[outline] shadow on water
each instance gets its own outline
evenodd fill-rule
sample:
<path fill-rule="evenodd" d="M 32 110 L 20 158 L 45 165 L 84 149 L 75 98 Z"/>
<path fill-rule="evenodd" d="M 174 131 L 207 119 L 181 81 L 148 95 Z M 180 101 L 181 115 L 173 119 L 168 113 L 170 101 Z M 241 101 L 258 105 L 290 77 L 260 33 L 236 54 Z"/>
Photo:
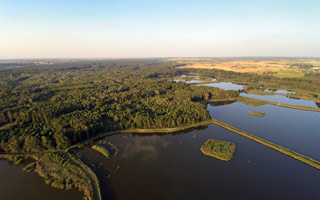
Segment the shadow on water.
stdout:
<path fill-rule="evenodd" d="M 27 161 L 19 165 L 16 165 L 9 161 L 5 160 L 0 160 L 0 199 L 3 200 L 20 200 L 18 199 L 29 200 L 41 199 L 52 200 L 61 199 L 76 200 L 80 200 L 83 198 L 83 194 L 75 189 L 69 190 L 62 190 L 54 188 L 50 186 L 45 183 L 43 178 L 39 176 L 36 172 L 27 173 L 21 170 L 29 162 Z"/>
<path fill-rule="evenodd" d="M 76 150 L 72 150 L 72 153 L 78 156 L 81 160 L 83 162 L 94 171 L 94 172 L 97 176 L 99 180 L 101 192 L 102 192 L 103 199 L 116 199 L 114 194 L 114 190 L 111 188 L 111 184 L 109 178 L 109 176 L 113 173 L 111 167 L 105 164 L 109 161 L 109 160 L 100 153 L 86 146 Z M 114 156 L 115 152 L 116 151 L 112 151 L 111 157 Z M 110 146 L 106 145 L 108 149 L 111 149 Z"/>
<path fill-rule="evenodd" d="M 237 102 L 235 101 L 221 101 L 217 102 L 210 102 L 209 105 L 214 106 L 222 106 L 231 104 Z"/>
<path fill-rule="evenodd" d="M 134 136 L 148 137 L 156 135 L 157 136 L 164 136 L 169 134 L 173 136 L 178 135 L 188 134 L 189 133 L 196 130 L 204 130 L 208 128 L 208 125 L 204 125 L 206 126 L 200 126 L 192 128 L 186 129 L 184 130 L 171 133 L 160 133 L 162 132 L 154 133 L 132 133 L 133 137 Z"/>

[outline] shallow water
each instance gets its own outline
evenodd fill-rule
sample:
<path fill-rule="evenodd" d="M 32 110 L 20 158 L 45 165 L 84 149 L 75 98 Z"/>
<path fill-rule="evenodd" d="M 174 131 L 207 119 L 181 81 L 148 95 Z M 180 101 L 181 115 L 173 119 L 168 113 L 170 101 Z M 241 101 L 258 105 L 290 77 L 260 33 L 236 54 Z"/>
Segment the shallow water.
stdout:
<path fill-rule="evenodd" d="M 83 196 L 82 193 L 74 189 L 72 190 L 62 190 L 53 188 L 45 183 L 43 178 L 34 172 L 28 173 L 22 171 L 23 166 L 18 166 L 11 164 L 5 160 L 0 160 L 0 199 L 3 200 L 55 200 L 60 199 L 77 200 L 81 200 Z"/>
<path fill-rule="evenodd" d="M 297 93 L 295 91 L 283 90 L 273 90 L 267 89 L 263 91 L 267 92 L 271 92 L 285 94 L 292 94 Z"/>
<path fill-rule="evenodd" d="M 199 86 L 204 86 L 217 87 L 221 89 L 228 90 L 241 90 L 243 89 L 243 85 L 236 84 L 229 82 L 220 82 L 218 83 L 214 83 L 202 84 Z"/>
<path fill-rule="evenodd" d="M 173 81 L 177 82 L 181 82 L 180 81 L 184 82 L 188 84 L 200 83 L 204 81 L 196 80 L 190 80 L 188 81 L 180 79 L 176 79 Z"/>
<path fill-rule="evenodd" d="M 200 83 L 204 81 L 196 80 L 191 80 L 187 81 L 184 81 L 188 84 Z"/>
<path fill-rule="evenodd" d="M 305 106 L 314 108 L 318 108 L 317 104 L 313 101 L 311 100 L 307 100 L 291 98 L 286 96 L 280 95 L 264 95 L 250 94 L 242 92 L 240 95 L 241 96 L 253 98 L 263 100 L 275 102 L 285 104 L 292 105 Z"/>

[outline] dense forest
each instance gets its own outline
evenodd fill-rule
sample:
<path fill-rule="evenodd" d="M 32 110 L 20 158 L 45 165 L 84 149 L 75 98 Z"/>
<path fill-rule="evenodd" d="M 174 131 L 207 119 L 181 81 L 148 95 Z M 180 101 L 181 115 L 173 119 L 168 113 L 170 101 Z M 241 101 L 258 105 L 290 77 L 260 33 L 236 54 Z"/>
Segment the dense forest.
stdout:
<path fill-rule="evenodd" d="M 227 91 L 216 88 L 194 86 L 181 82 L 174 82 L 173 78 L 189 72 L 176 67 L 180 66 L 173 62 L 165 62 L 161 60 L 137 60 L 111 60 L 91 61 L 77 60 L 41 63 L 30 62 L 22 64 L 18 62 L 0 65 L 0 126 L 5 127 L 0 129 L 0 151 L 13 153 L 22 152 L 37 152 L 48 150 L 64 149 L 71 145 L 76 144 L 90 137 L 103 132 L 117 130 L 139 128 L 165 128 L 185 126 L 208 120 L 210 116 L 203 101 L 236 98 L 239 94 L 235 91 Z"/>

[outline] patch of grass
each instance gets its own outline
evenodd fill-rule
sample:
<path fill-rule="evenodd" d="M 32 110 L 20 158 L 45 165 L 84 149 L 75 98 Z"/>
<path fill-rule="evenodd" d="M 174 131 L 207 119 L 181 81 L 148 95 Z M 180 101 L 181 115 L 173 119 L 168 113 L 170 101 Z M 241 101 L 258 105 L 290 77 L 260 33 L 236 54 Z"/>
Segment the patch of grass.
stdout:
<path fill-rule="evenodd" d="M 56 188 L 63 189 L 77 188 L 84 193 L 84 199 L 93 200 L 97 199 L 98 200 L 102 200 L 99 183 L 96 176 L 93 171 L 82 162 L 73 155 L 69 153 L 59 153 L 44 153 L 41 157 L 36 164 L 36 172 L 42 177 L 44 177 L 46 183 Z"/>
<path fill-rule="evenodd" d="M 231 160 L 235 151 L 236 146 L 234 143 L 230 142 L 212 139 L 210 139 L 205 142 L 205 143 L 200 149 L 204 155 L 210 156 L 224 161 L 228 161 Z"/>
<path fill-rule="evenodd" d="M 111 154 L 108 150 L 108 148 L 107 150 L 104 146 L 98 145 L 93 145 L 92 148 L 93 149 L 101 153 L 102 154 L 108 159 L 110 158 Z"/>
<path fill-rule="evenodd" d="M 237 101 L 247 105 L 254 106 L 259 106 L 267 104 L 267 101 L 257 99 L 246 97 L 239 97 L 238 96 Z"/>
<path fill-rule="evenodd" d="M 304 77 L 304 73 L 299 71 L 280 71 L 273 75 L 274 77 L 283 78 L 300 78 Z"/>
<path fill-rule="evenodd" d="M 24 166 L 23 171 L 27 172 L 25 173 L 30 173 L 31 172 L 35 169 L 36 165 L 36 162 L 33 162 L 29 163 L 25 168 Z"/>
<path fill-rule="evenodd" d="M 253 111 L 249 111 L 249 114 L 260 117 L 264 117 L 265 115 L 265 113 L 263 112 Z"/>
<path fill-rule="evenodd" d="M 309 107 L 305 106 L 301 106 L 293 105 L 283 104 L 275 102 L 268 101 L 262 100 L 246 97 L 239 97 L 238 96 L 237 101 L 251 106 L 258 106 L 267 104 L 284 107 L 287 108 L 296 109 L 300 110 L 311 111 L 320 112 L 320 109 L 316 108 Z"/>

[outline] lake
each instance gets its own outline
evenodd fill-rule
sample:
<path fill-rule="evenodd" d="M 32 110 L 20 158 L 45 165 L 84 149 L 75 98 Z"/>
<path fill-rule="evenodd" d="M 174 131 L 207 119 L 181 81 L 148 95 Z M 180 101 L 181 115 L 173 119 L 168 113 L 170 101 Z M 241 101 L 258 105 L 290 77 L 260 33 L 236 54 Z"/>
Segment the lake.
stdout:
<path fill-rule="evenodd" d="M 229 199 L 320 199 L 320 191 L 318 187 L 320 183 L 320 175 L 319 171 L 298 161 L 227 130 L 214 125 L 209 125 L 208 128 L 195 130 L 173 134 L 133 134 L 129 133 L 107 137 L 104 139 L 116 145 L 119 151 L 117 155 L 109 160 L 87 147 L 78 152 L 85 156 L 95 167 L 99 174 L 112 174 L 110 179 L 104 180 L 103 194 L 106 199 L 173 199 Z M 214 158 L 203 155 L 199 149 L 207 139 L 217 139 L 234 142 L 237 146 L 234 158 L 228 162 L 221 161 Z"/>
<path fill-rule="evenodd" d="M 292 109 L 272 105 L 252 106 L 247 105 L 237 102 L 227 105 L 214 107 L 208 106 L 210 113 L 214 118 L 229 124 L 247 132 L 280 145 L 317 160 L 320 160 L 320 150 L 319 146 L 320 136 L 320 112 L 316 112 Z M 267 114 L 263 117 L 259 117 L 248 114 L 249 111 L 258 111 Z"/>
<path fill-rule="evenodd" d="M 292 94 L 297 93 L 295 91 L 283 90 L 275 90 L 267 89 L 263 91 L 267 92 L 271 92 L 283 94 Z"/>
<path fill-rule="evenodd" d="M 229 82 L 219 82 L 217 83 L 210 83 L 198 85 L 201 86 L 217 87 L 218 87 L 218 88 L 226 90 L 242 90 L 244 86 L 242 85 L 236 84 Z"/>

